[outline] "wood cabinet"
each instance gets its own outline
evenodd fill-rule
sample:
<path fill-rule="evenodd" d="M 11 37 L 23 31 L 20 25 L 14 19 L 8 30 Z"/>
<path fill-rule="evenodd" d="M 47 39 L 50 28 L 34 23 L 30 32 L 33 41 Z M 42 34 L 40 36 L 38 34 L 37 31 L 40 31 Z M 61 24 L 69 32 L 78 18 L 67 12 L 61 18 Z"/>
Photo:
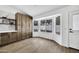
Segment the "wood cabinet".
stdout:
<path fill-rule="evenodd" d="M 16 19 L 15 23 L 16 27 L 15 27 L 17 32 L 10 32 L 4 33 L 0 33 L 0 45 L 3 45 L 13 42 L 25 39 L 33 37 L 32 36 L 32 17 L 30 16 L 18 13 L 16 13 L 15 17 L 16 15 L 16 17 L 15 21 Z"/>
<path fill-rule="evenodd" d="M 9 40 L 10 38 L 9 33 L 1 33 L 1 45 L 6 44 L 11 40 Z"/>
<path fill-rule="evenodd" d="M 0 45 L 3 45 L 16 41 L 16 32 L 12 32 L 10 33 L 1 33 L 0 36 Z"/>
<path fill-rule="evenodd" d="M 10 42 L 14 42 L 18 40 L 17 39 L 16 32 L 12 32 L 11 34 L 10 32 Z"/>
<path fill-rule="evenodd" d="M 29 16 L 28 15 L 25 15 L 18 13 L 16 14 L 17 30 L 18 30 L 18 35 L 20 35 L 18 36 L 19 38 L 17 38 L 22 40 L 23 39 L 29 38 L 32 37 L 32 34 L 29 34 L 32 33 L 32 18 Z M 19 36 L 21 36 L 19 37 Z M 20 38 L 21 37 L 21 38 Z"/>
<path fill-rule="evenodd" d="M 1 44 L 1 33 L 0 35 L 0 46 Z"/>
<path fill-rule="evenodd" d="M 26 19 L 24 15 L 22 15 L 22 39 L 25 39 L 25 28 L 26 20 L 25 22 Z"/>

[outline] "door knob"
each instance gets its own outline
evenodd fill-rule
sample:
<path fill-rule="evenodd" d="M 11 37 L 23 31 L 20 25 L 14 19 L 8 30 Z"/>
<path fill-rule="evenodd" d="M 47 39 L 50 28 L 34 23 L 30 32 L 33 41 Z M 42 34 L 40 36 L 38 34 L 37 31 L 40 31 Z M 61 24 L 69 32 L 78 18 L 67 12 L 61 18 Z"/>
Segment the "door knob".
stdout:
<path fill-rule="evenodd" d="M 73 31 L 70 27 L 69 32 L 72 33 L 73 33 Z"/>

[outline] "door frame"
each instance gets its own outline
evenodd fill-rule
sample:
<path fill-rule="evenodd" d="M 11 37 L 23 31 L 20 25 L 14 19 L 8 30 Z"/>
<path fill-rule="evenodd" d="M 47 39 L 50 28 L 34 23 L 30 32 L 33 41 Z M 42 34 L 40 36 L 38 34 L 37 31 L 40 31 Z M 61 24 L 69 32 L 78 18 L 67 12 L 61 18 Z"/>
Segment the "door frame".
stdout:
<path fill-rule="evenodd" d="M 72 11 L 68 13 L 68 47 L 72 48 L 74 48 L 70 46 L 70 34 L 69 30 L 71 26 L 70 23 L 70 22 L 72 18 L 71 19 L 72 15 L 76 15 L 79 14 L 79 10 L 74 10 L 76 11 Z M 72 21 L 72 27 L 73 25 L 73 19 Z"/>

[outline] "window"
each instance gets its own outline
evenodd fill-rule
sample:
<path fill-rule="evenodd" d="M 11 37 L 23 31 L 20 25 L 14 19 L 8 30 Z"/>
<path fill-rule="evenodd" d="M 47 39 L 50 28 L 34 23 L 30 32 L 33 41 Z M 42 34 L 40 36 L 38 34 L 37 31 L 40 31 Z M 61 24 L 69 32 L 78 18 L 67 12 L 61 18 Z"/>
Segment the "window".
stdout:
<path fill-rule="evenodd" d="M 34 29 L 34 32 L 38 32 L 38 29 Z"/>
<path fill-rule="evenodd" d="M 57 16 L 56 19 L 56 25 L 55 30 L 56 28 L 56 34 L 60 35 L 60 16 Z"/>
<path fill-rule="evenodd" d="M 46 22 L 45 20 L 41 20 L 41 24 L 39 25 L 44 26 Z"/>
<path fill-rule="evenodd" d="M 34 21 L 34 26 L 38 26 L 38 21 Z"/>
<path fill-rule="evenodd" d="M 38 32 L 39 28 L 38 30 L 38 21 L 34 21 L 34 32 Z"/>
<path fill-rule="evenodd" d="M 46 32 L 52 32 L 52 19 L 48 19 L 47 21 L 46 19 Z"/>
<path fill-rule="evenodd" d="M 41 27 L 40 31 L 43 32 L 47 31 L 46 30 L 46 20 L 41 20 L 40 23 Z"/>
<path fill-rule="evenodd" d="M 56 25 L 60 25 L 60 16 L 59 16 L 57 17 L 56 18 Z"/>

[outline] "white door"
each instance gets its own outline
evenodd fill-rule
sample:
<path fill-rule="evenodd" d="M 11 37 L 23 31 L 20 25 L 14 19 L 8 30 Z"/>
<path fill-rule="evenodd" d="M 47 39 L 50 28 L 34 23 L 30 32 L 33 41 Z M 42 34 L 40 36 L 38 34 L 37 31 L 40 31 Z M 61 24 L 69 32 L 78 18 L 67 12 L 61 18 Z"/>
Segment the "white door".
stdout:
<path fill-rule="evenodd" d="M 69 18 L 69 46 L 76 49 L 79 49 L 79 11 L 74 12 L 70 13 Z"/>

